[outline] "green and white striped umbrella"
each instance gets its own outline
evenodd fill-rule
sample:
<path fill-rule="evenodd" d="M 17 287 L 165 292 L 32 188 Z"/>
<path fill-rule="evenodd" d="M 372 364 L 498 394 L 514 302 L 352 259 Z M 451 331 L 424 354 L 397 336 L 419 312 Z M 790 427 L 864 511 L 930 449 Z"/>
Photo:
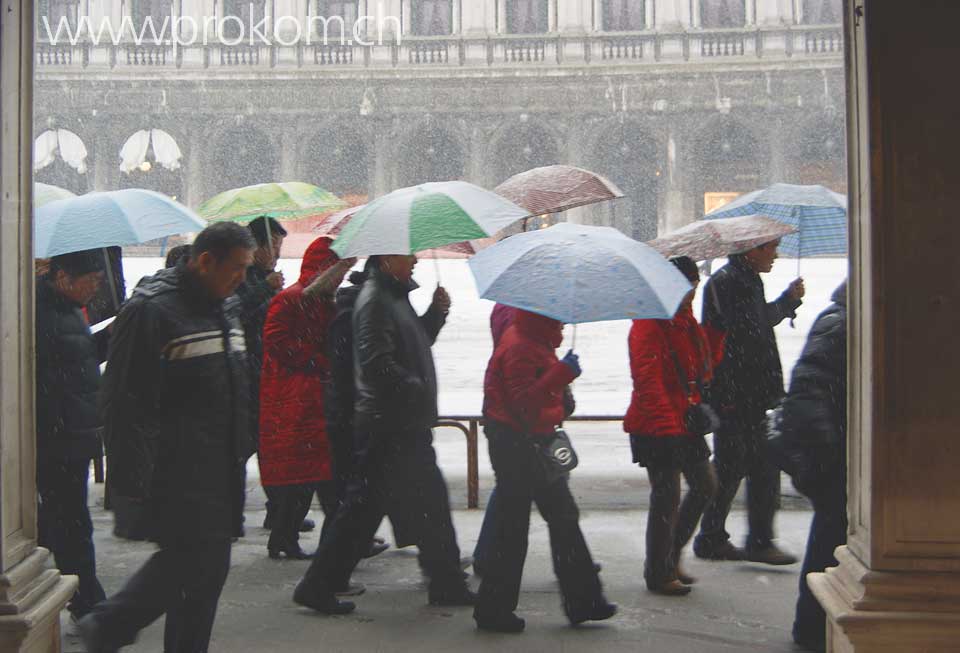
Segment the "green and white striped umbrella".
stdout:
<path fill-rule="evenodd" d="M 491 236 L 518 220 L 528 216 L 529 212 L 497 194 L 463 181 L 429 183 L 397 190 L 370 203 L 355 214 L 332 245 L 332 249 L 342 258 L 377 255 L 410 254 L 451 244 Z"/>

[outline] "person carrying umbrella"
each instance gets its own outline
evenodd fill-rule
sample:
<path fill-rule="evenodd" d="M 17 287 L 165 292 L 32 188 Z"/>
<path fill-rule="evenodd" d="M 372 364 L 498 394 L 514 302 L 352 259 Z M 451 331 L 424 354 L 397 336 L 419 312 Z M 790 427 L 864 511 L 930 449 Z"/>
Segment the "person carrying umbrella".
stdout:
<path fill-rule="evenodd" d="M 719 362 L 718 352 L 713 351 L 692 310 L 692 302 L 700 278 L 696 264 L 689 256 L 670 259 L 694 286 L 671 320 L 637 320 L 633 322 L 628 341 L 633 388 L 630 405 L 624 420 L 624 430 L 629 434 L 634 463 L 646 468 L 650 483 L 650 507 L 647 521 L 645 575 L 647 586 L 651 592 L 668 595 L 687 595 L 695 579 L 683 572 L 679 564 L 682 551 L 693 535 L 704 509 L 715 493 L 717 483 L 703 429 L 697 423 L 698 413 L 702 413 L 705 399 L 701 394 L 702 388 L 709 383 L 714 365 Z M 691 487 L 681 503 L 681 474 Z"/>
<path fill-rule="evenodd" d="M 58 255 L 51 258 L 49 272 L 38 280 L 36 298 L 36 380 L 37 484 L 40 497 L 38 516 L 38 543 L 52 551 L 58 568 L 64 573 L 78 575 L 79 586 L 68 607 L 73 620 L 80 619 L 106 596 L 97 578 L 92 523 L 87 503 L 90 460 L 102 456 L 101 434 L 102 423 L 97 410 L 97 398 L 100 385 L 100 364 L 106 357 L 108 330 L 92 335 L 82 309 L 94 298 L 105 277 L 105 260 L 102 250 L 95 249 Z"/>
<path fill-rule="evenodd" d="M 324 416 L 324 389 L 328 382 L 329 367 L 326 352 L 326 335 L 335 310 L 333 295 L 355 259 L 341 260 L 329 249 L 331 238 L 317 238 L 305 251 L 299 281 L 279 293 L 270 304 L 264 327 L 259 426 L 259 460 L 262 484 L 278 502 L 267 547 L 270 558 L 286 557 L 300 559 L 310 557 L 298 546 L 299 530 L 315 493 L 319 499 L 325 515 L 332 519 L 337 505 L 336 491 L 333 487 L 330 450 Z"/>
<path fill-rule="evenodd" d="M 771 272 L 780 240 L 775 239 L 742 253 L 730 256 L 728 264 L 716 272 L 705 285 L 702 311 L 704 327 L 722 332 L 725 336 L 724 355 L 715 372 L 709 395 L 711 405 L 718 411 L 721 424 L 714 434 L 714 462 L 719 483 L 717 494 L 704 513 L 700 531 L 694 543 L 694 552 L 697 557 L 714 560 L 747 560 L 775 565 L 794 564 L 797 558 L 777 548 L 774 542 L 773 524 L 779 496 L 779 472 L 763 453 L 766 436 L 766 411 L 776 405 L 784 395 L 782 368 L 773 327 L 786 318 L 793 318 L 805 293 L 803 281 L 798 278 L 773 302 L 767 304 L 760 274 Z M 726 519 L 741 481 L 745 476 L 747 480 L 748 533 L 745 550 L 732 545 L 725 527 Z"/>
<path fill-rule="evenodd" d="M 338 600 L 333 592 L 348 584 L 349 577 L 361 556 L 369 551 L 370 542 L 385 514 L 417 538 L 422 563 L 429 576 L 429 603 L 439 605 L 472 605 L 476 598 L 467 586 L 460 568 L 460 553 L 451 517 L 447 488 L 432 445 L 432 428 L 438 420 L 436 371 L 430 349 L 445 322 L 452 302 L 443 287 L 436 288 L 431 306 L 422 317 L 415 314 L 407 295 L 418 286 L 412 278 L 416 255 L 379 255 L 368 258 L 369 276 L 357 298 L 353 313 L 354 386 L 354 430 L 358 461 L 357 476 L 307 572 L 294 591 L 294 602 L 322 613 L 341 614 L 354 610 L 353 602 Z"/>
<path fill-rule="evenodd" d="M 484 562 L 484 572 L 474 616 L 478 629 L 502 632 L 522 632 L 526 622 L 516 615 L 523 566 L 526 554 L 531 502 L 535 502 L 549 528 L 555 572 L 559 579 L 565 613 L 572 624 L 611 618 L 617 609 L 604 598 L 598 574 L 579 526 L 579 512 L 564 475 L 552 475 L 542 466 L 538 449 L 541 441 L 549 440 L 567 415 L 564 406 L 564 390 L 581 372 L 578 357 L 570 350 L 561 362 L 554 351 L 562 342 L 562 324 L 548 317 L 517 309 L 512 324 L 502 336 L 487 367 L 484 383 L 484 416 L 491 461 L 496 474 L 497 509 L 493 517 L 493 545 Z"/>

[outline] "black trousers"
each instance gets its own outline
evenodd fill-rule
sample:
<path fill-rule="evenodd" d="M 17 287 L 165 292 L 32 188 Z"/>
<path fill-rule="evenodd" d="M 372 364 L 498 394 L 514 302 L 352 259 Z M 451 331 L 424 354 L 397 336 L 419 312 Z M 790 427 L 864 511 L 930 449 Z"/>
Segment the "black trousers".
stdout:
<path fill-rule="evenodd" d="M 649 585 L 660 585 L 677 579 L 677 568 L 682 551 L 692 536 L 705 508 L 716 492 L 717 482 L 713 467 L 707 459 L 687 463 L 683 468 L 648 466 L 647 471 L 651 486 L 646 535 L 645 579 Z M 686 479 L 689 489 L 681 501 L 681 475 Z"/>
<path fill-rule="evenodd" d="M 579 525 L 579 511 L 564 476 L 548 483 L 539 465 L 539 454 L 529 437 L 493 424 L 487 424 L 486 429 L 490 457 L 496 476 L 497 507 L 492 516 L 492 541 L 484 561 L 484 569 L 475 616 L 481 619 L 515 611 L 518 604 L 523 569 L 528 547 L 529 522 L 532 504 L 536 503 L 538 510 L 548 525 L 554 570 L 559 582 L 565 609 L 568 615 L 588 610 L 592 605 L 603 600 L 601 584 L 588 548 Z"/>
<path fill-rule="evenodd" d="M 377 434 L 381 442 L 391 435 L 403 446 L 374 446 L 365 455 L 348 484 L 344 499 L 321 541 L 316 555 L 302 580 L 317 594 L 329 593 L 347 584 L 356 565 L 369 548 L 372 539 L 384 516 L 389 516 L 396 529 L 413 537 L 420 550 L 421 564 L 430 579 L 430 589 L 438 591 L 463 586 L 464 580 L 459 564 L 460 553 L 451 517 L 447 485 L 436 462 L 431 432 L 427 429 L 419 433 Z"/>
<path fill-rule="evenodd" d="M 765 415 L 761 414 L 750 418 L 725 421 L 724 425 L 714 434 L 714 463 L 718 480 L 718 489 L 714 499 L 705 510 L 695 547 L 707 549 L 722 545 L 731 538 L 726 529 L 726 520 L 742 479 L 747 478 L 748 535 L 745 543 L 748 550 L 758 550 L 770 545 L 774 537 L 773 524 L 780 497 L 780 471 L 765 457 L 765 445 L 767 432 Z"/>
<path fill-rule="evenodd" d="M 845 481 L 842 477 L 823 484 L 816 494 L 810 497 L 814 508 L 814 512 L 799 581 L 799 593 L 793 627 L 793 637 L 798 643 L 825 645 L 826 614 L 806 583 L 807 574 L 821 572 L 838 564 L 834 556 L 835 549 L 846 543 L 847 529 L 847 506 Z"/>
<path fill-rule="evenodd" d="M 337 509 L 338 499 L 333 480 L 308 484 L 281 486 L 269 486 L 277 502 L 273 525 L 268 543 L 268 548 L 291 547 L 298 544 L 300 527 L 309 511 L 314 495 L 317 496 L 325 517 L 321 533 L 321 539 Z"/>
<path fill-rule="evenodd" d="M 117 648 L 133 643 L 138 633 L 162 615 L 166 615 L 164 634 L 164 653 L 205 653 L 208 648 L 220 595 L 229 571 L 231 543 L 228 538 L 211 539 L 186 539 L 161 544 L 160 549 L 131 577 L 117 594 L 97 605 L 91 614 L 102 633 L 107 648 Z"/>
<path fill-rule="evenodd" d="M 52 552 L 57 566 L 63 574 L 78 575 L 79 587 L 67 608 L 78 618 L 88 613 L 96 604 L 105 599 L 105 593 L 96 576 L 96 563 L 93 539 L 93 526 L 88 506 L 89 460 L 72 461 L 50 460 L 39 460 L 37 480 L 40 499 L 38 514 L 38 543 Z"/>

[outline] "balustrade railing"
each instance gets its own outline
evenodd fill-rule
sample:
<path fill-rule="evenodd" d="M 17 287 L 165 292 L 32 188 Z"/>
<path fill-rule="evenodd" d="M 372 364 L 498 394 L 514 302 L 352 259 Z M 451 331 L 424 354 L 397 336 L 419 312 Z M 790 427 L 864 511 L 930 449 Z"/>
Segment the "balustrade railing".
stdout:
<path fill-rule="evenodd" d="M 413 37 L 394 43 L 366 45 L 355 43 L 272 45 L 208 45 L 180 46 L 174 43 L 154 44 L 112 43 L 98 45 L 88 41 L 71 44 L 36 43 L 36 59 L 39 70 L 86 67 L 107 68 L 117 66 L 167 68 L 242 67 L 309 68 L 361 68 L 446 67 L 591 66 L 726 59 L 766 59 L 808 57 L 840 57 L 844 48 L 840 26 L 793 26 L 773 29 L 715 30 L 695 30 L 671 32 L 597 33 L 582 35 L 549 34 L 543 35 L 492 35 L 463 38 L 459 36 Z"/>

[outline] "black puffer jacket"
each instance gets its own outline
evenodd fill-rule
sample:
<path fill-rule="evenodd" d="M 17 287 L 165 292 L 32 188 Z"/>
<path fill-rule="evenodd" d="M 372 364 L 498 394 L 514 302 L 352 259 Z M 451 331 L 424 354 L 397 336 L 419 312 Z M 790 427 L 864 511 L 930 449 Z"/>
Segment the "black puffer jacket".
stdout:
<path fill-rule="evenodd" d="M 445 321 L 445 315 L 433 306 L 421 317 L 416 314 L 407 295 L 418 286 L 411 280 L 407 285 L 378 270 L 374 270 L 360 291 L 353 314 L 355 401 L 356 428 L 378 432 L 420 431 L 434 427 L 438 417 L 436 373 L 431 348 Z M 369 444 L 362 442 L 358 444 L 363 449 Z"/>
<path fill-rule="evenodd" d="M 254 437 L 258 439 L 259 421 L 260 380 L 263 361 L 263 333 L 270 302 L 279 293 L 266 282 L 268 274 L 256 265 L 252 265 L 247 269 L 245 281 L 237 289 L 236 293 L 240 303 L 240 318 L 243 329 L 250 372 L 250 384 L 251 408 L 250 415 Z"/>
<path fill-rule="evenodd" d="M 244 462 L 254 450 L 249 417 L 249 380 L 244 338 L 235 297 L 225 302 L 209 300 L 184 264 L 144 279 L 121 311 L 114 327 L 109 360 L 101 395 L 108 463 L 108 486 L 112 495 L 142 501 L 156 537 L 228 537 L 240 534 L 244 495 L 243 484 Z"/>
<path fill-rule="evenodd" d="M 712 275 L 704 287 L 702 319 L 704 326 L 725 333 L 724 357 L 716 368 L 710 390 L 710 403 L 728 417 L 759 418 L 783 397 L 783 372 L 773 327 L 788 317 L 795 317 L 795 311 L 803 302 L 792 299 L 785 291 L 776 301 L 768 303 L 765 298 L 763 283 L 758 273 L 751 269 L 742 256 L 732 256 L 728 264 Z"/>
<path fill-rule="evenodd" d="M 816 484 L 814 477 L 824 473 L 836 478 L 845 467 L 847 410 L 846 398 L 847 382 L 847 360 L 846 356 L 847 334 L 846 281 L 833 294 L 832 299 L 834 303 L 820 314 L 809 333 L 805 346 L 792 373 L 790 388 L 783 403 L 781 429 L 783 451 L 795 462 L 798 469 L 794 479 L 800 488 Z"/>
<path fill-rule="evenodd" d="M 97 409 L 97 399 L 100 386 L 99 364 L 104 358 L 107 335 L 105 330 L 92 335 L 80 307 L 55 291 L 44 277 L 37 286 L 36 307 L 36 395 L 37 451 L 39 460 L 89 460 L 103 454 L 100 442 L 101 423 Z"/>
<path fill-rule="evenodd" d="M 352 285 L 338 291 L 336 297 L 337 313 L 330 325 L 327 338 L 330 372 L 329 381 L 325 389 L 324 406 L 328 438 L 333 456 L 335 478 L 342 482 L 351 469 L 354 450 L 353 431 L 355 390 L 354 385 L 352 317 L 354 307 L 362 285 Z M 350 280 L 362 283 L 362 278 L 352 276 Z"/>

